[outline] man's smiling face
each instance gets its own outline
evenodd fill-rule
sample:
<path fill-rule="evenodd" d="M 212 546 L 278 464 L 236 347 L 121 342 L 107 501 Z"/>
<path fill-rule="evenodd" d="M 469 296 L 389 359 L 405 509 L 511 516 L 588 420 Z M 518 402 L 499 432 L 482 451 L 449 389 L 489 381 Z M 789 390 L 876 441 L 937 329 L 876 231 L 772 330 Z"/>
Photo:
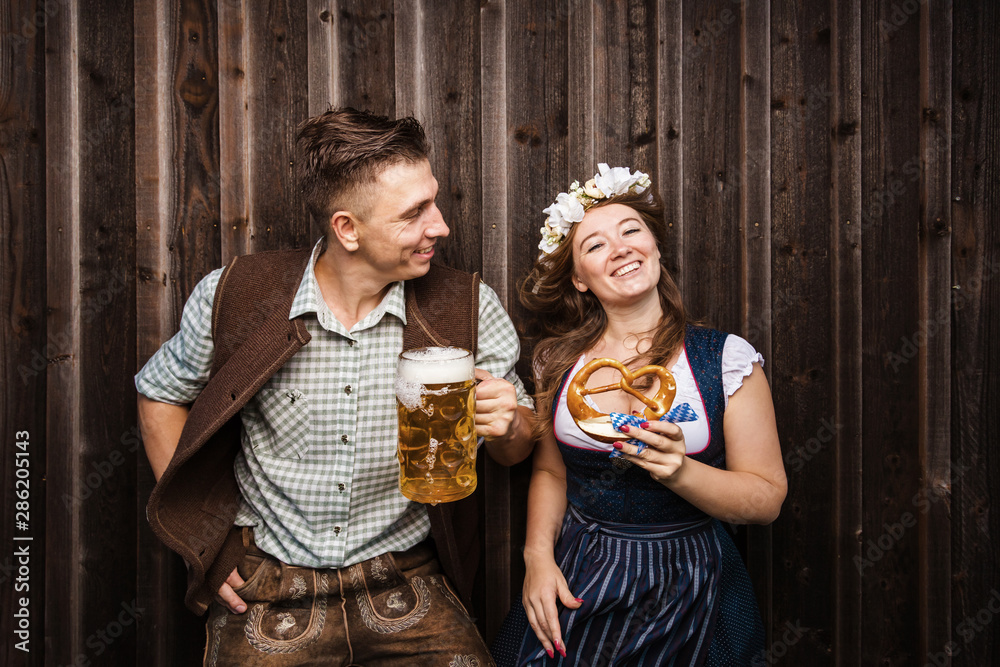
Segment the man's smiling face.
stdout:
<path fill-rule="evenodd" d="M 422 160 L 415 163 L 401 162 L 385 169 L 372 187 L 372 202 L 364 219 L 358 221 L 359 246 L 357 252 L 366 262 L 389 282 L 412 279 L 428 273 L 437 240 L 447 237 L 450 231 L 434 201 L 439 189 L 428 161 Z"/>

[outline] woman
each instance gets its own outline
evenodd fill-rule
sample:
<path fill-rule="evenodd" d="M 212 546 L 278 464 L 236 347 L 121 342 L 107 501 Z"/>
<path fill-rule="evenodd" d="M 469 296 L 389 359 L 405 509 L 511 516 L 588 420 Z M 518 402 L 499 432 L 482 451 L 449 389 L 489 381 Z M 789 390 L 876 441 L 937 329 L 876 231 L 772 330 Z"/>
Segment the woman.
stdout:
<path fill-rule="evenodd" d="M 787 489 L 768 384 L 761 369 L 762 357 L 742 338 L 688 325 L 679 290 L 665 269 L 660 250 L 666 235 L 663 207 L 645 174 L 600 164 L 600 173 L 582 187 L 576 182 L 547 209 L 540 256 L 521 291 L 521 301 L 530 310 L 539 415 L 549 415 L 535 451 L 529 499 L 521 625 L 514 609 L 495 647 L 499 664 L 509 663 L 507 651 L 517 648 L 516 664 L 657 665 L 746 664 L 763 650 L 763 631 L 744 564 L 720 522 L 768 524 L 776 518 Z M 678 384 L 673 407 L 687 403 L 695 417 L 683 422 L 633 420 L 619 429 L 633 439 L 608 445 L 586 435 L 567 412 L 567 383 L 585 363 L 598 358 L 614 358 L 632 370 L 651 363 L 669 368 Z M 637 414 L 646 406 L 627 392 L 592 394 L 600 413 Z M 590 388 L 619 382 L 620 371 L 602 367 L 591 376 Z M 642 392 L 651 397 L 658 387 L 647 386 Z"/>

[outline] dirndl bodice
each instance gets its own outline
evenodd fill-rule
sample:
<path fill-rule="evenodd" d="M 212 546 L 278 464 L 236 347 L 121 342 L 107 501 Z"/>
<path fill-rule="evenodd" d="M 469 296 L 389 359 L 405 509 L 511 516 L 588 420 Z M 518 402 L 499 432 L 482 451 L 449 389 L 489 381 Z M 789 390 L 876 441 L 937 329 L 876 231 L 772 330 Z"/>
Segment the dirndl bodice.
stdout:
<path fill-rule="evenodd" d="M 616 467 L 606 451 L 599 451 L 572 446 L 557 437 L 557 441 L 566 467 L 568 501 L 585 515 L 596 520 L 632 524 L 657 524 L 703 520 L 706 514 L 652 478 L 648 472 L 637 466 L 623 468 Z M 700 393 L 709 424 L 709 444 L 704 450 L 689 457 L 717 468 L 725 469 L 725 447 L 723 433 L 723 416 L 725 408 L 722 380 L 722 353 L 727 333 L 688 325 L 685 335 L 685 352 Z M 564 377 L 558 396 L 562 395 L 570 376 L 570 370 Z M 553 418 L 560 402 L 554 401 Z"/>

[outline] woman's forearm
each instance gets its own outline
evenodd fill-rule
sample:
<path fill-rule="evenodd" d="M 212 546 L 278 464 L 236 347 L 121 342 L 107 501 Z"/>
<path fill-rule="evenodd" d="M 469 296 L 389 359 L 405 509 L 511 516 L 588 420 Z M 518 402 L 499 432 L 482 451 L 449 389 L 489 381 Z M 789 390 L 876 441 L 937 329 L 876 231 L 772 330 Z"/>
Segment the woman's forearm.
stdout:
<path fill-rule="evenodd" d="M 555 544 L 559 534 L 566 508 L 566 485 L 565 478 L 561 477 L 549 470 L 536 468 L 533 473 L 530 485 L 528 499 L 527 531 L 524 553 L 526 563 L 531 557 L 538 556 L 553 558 Z"/>
<path fill-rule="evenodd" d="M 692 504 L 711 516 L 732 523 L 768 524 L 774 521 L 777 517 L 786 492 L 784 476 L 779 480 L 769 480 L 756 473 L 718 469 L 688 458 L 679 472 L 664 483 L 667 487 Z"/>

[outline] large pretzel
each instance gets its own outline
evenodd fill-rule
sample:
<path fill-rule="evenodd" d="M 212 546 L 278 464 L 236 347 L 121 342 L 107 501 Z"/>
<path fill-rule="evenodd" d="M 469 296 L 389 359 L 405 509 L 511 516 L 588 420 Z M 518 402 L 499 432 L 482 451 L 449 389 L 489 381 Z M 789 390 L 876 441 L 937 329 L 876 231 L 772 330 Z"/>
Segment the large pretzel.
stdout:
<path fill-rule="evenodd" d="M 591 394 L 603 393 L 608 391 L 621 390 L 637 398 L 645 404 L 643 415 L 648 420 L 657 420 L 666 413 L 673 401 L 676 391 L 676 383 L 671 373 L 661 366 L 649 365 L 640 368 L 633 372 L 616 360 L 608 358 L 600 358 L 591 361 L 578 371 L 569 384 L 567 395 L 567 406 L 571 415 L 583 431 L 597 440 L 605 442 L 628 439 L 629 436 L 616 431 L 612 425 L 610 416 L 600 412 L 589 405 L 584 397 Z M 592 374 L 601 367 L 615 367 L 622 375 L 622 379 L 617 383 L 595 388 L 587 388 L 586 384 Z M 636 378 L 653 374 L 659 379 L 659 388 L 653 399 L 646 396 L 632 386 Z"/>

